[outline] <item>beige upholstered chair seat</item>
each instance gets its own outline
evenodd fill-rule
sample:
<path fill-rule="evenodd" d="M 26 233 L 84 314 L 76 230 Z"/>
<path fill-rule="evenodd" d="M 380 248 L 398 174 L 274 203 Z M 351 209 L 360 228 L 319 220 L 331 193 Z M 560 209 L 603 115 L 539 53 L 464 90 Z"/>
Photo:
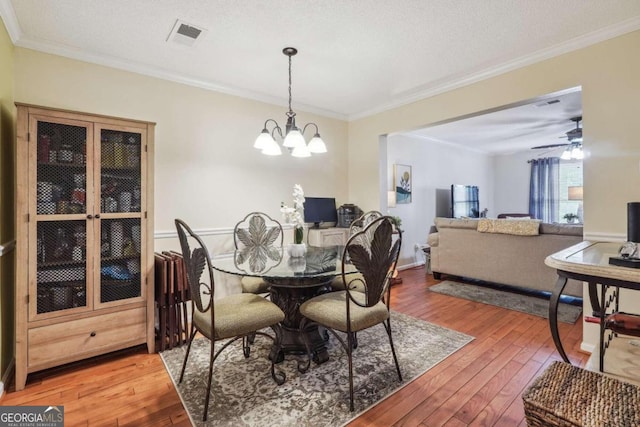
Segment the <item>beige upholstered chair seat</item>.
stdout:
<path fill-rule="evenodd" d="M 323 294 L 305 302 L 300 307 L 300 313 L 304 316 L 312 321 L 316 321 L 332 329 L 347 332 L 347 326 L 346 303 L 347 294 L 345 290 Z M 389 318 L 389 312 L 387 306 L 381 301 L 372 307 L 367 308 L 359 306 L 355 304 L 350 304 L 351 326 L 351 331 L 356 332 L 378 324 Z M 353 293 L 352 296 L 357 302 L 364 303 L 365 297 L 365 293 Z"/>
<path fill-rule="evenodd" d="M 242 291 L 245 293 L 259 294 L 268 293 L 269 291 L 269 284 L 263 279 L 259 277 L 244 276 L 241 280 Z"/>
<path fill-rule="evenodd" d="M 365 292 L 364 281 L 364 276 L 360 273 L 354 273 L 347 276 L 347 277 L 350 282 L 351 290 L 363 293 Z M 345 290 L 345 284 L 342 274 L 333 279 L 331 284 L 332 289 L 337 290 Z"/>
<path fill-rule="evenodd" d="M 260 296 L 242 293 L 228 296 L 214 302 L 215 330 L 215 340 L 223 339 L 247 334 L 284 320 L 284 313 L 277 306 Z M 201 332 L 206 335 L 211 331 L 211 316 L 209 311 L 204 312 L 196 311 L 193 316 L 193 320 Z"/>

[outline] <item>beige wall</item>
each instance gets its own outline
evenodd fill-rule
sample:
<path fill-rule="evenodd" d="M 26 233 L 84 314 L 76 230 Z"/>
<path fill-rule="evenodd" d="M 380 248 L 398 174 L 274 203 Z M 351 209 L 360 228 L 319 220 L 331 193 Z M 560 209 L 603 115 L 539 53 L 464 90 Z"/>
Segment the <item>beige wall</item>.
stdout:
<path fill-rule="evenodd" d="M 241 215 L 257 208 L 278 217 L 280 201 L 290 202 L 292 185 L 299 182 L 309 196 L 336 196 L 338 204 L 353 202 L 366 210 L 379 208 L 381 187 L 388 179 L 380 176 L 380 162 L 379 135 L 410 129 L 573 87 L 582 86 L 585 146 L 585 229 L 587 233 L 622 234 L 626 231 L 626 202 L 640 199 L 640 153 L 638 141 L 640 125 L 635 108 L 640 90 L 640 31 L 630 34 L 490 79 L 350 123 L 298 112 L 299 122 L 316 121 L 329 148 L 329 154 L 308 159 L 297 159 L 286 156 L 271 158 L 260 155 L 251 146 L 265 119 L 270 117 L 282 122 L 286 108 L 240 98 L 20 48 L 14 49 L 14 71 L 0 85 L 15 78 L 15 101 L 152 121 L 158 124 L 156 133 L 155 224 L 157 234 L 173 231 L 173 218 L 181 217 L 198 229 L 227 231 Z M 10 69 L 12 47 L 3 31 L 0 40 L 0 77 Z M 14 123 L 12 101 L 7 102 L 4 96 L 5 87 L 0 87 L 4 117 Z M 176 247 L 170 237 L 156 242 L 158 248 Z"/>
<path fill-rule="evenodd" d="M 415 128 L 574 87 L 581 86 L 584 124 L 584 214 L 585 234 L 587 238 L 615 239 L 626 236 L 626 206 L 628 201 L 640 201 L 640 120 L 637 115 L 640 96 L 640 30 L 635 32 L 458 89 L 425 99 L 403 107 L 351 122 L 349 126 L 349 193 L 353 202 L 360 205 L 377 205 L 379 201 L 379 183 L 387 178 L 379 176 L 379 135 Z M 597 331 L 590 325 L 585 325 L 584 341 L 585 349 L 597 342 Z M 640 300 L 636 299 L 633 310 L 640 313 Z"/>
<path fill-rule="evenodd" d="M 157 231 L 174 230 L 173 218 L 182 217 L 196 228 L 219 227 L 232 227 L 240 216 L 253 210 L 262 210 L 280 218 L 280 202 L 291 203 L 293 184 L 301 184 L 308 195 L 335 196 L 339 202 L 345 202 L 347 197 L 346 173 L 347 125 L 343 121 L 316 116 L 298 111 L 298 123 L 316 122 L 328 147 L 329 153 L 304 159 L 289 156 L 267 157 L 251 147 L 267 118 L 273 118 L 283 124 L 287 107 L 280 107 L 96 65 L 16 47 L 15 64 L 15 101 L 157 122 L 155 151 L 156 187 L 155 225 Z"/>
<path fill-rule="evenodd" d="M 292 204 L 293 184 L 301 184 L 307 196 L 335 197 L 338 204 L 347 203 L 347 124 L 343 121 L 297 111 L 298 125 L 315 121 L 328 148 L 328 153 L 303 159 L 284 154 L 278 157 L 264 156 L 252 146 L 266 119 L 272 118 L 284 125 L 286 108 L 132 73 L 20 48 L 15 48 L 15 101 L 156 122 L 155 169 L 155 225 L 157 249 L 179 249 L 173 219 L 180 217 L 197 230 L 212 236 L 210 249 L 214 254 L 229 248 L 229 234 L 235 224 L 247 213 L 257 210 L 263 211 L 280 220 L 280 202 Z"/>
<path fill-rule="evenodd" d="M 13 46 L 3 23 L 0 18 L 0 245 L 15 239 L 14 228 L 14 170 L 13 165 L 14 151 L 15 108 L 13 104 L 13 88 L 14 84 L 13 71 Z M 13 356 L 14 327 L 13 316 L 13 300 L 14 256 L 15 252 L 11 252 L 0 258 L 0 381 L 5 380 L 5 374 Z"/>
<path fill-rule="evenodd" d="M 378 204 L 379 163 L 378 135 L 410 129 L 577 86 L 583 86 L 584 145 L 587 155 L 584 161 L 585 198 L 584 203 L 585 233 L 626 233 L 626 202 L 640 200 L 640 122 L 637 118 L 640 86 L 640 30 L 632 33 L 480 82 L 413 103 L 403 107 L 351 122 L 349 126 L 349 193 L 354 203 L 365 205 Z"/>

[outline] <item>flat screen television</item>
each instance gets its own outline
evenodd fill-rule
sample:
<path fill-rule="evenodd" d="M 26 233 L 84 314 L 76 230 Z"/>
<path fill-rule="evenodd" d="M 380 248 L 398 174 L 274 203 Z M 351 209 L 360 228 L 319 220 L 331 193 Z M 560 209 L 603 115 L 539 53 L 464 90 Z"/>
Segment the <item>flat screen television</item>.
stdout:
<path fill-rule="evenodd" d="M 315 228 L 319 228 L 322 223 L 337 223 L 337 214 L 335 198 L 319 197 L 305 197 L 304 210 L 304 223 L 313 223 Z"/>
<path fill-rule="evenodd" d="M 479 191 L 477 186 L 465 185 L 457 185 L 455 184 L 451 186 L 451 195 L 452 217 L 457 218 L 467 217 L 472 218 L 477 218 L 480 216 L 479 203 Z"/>

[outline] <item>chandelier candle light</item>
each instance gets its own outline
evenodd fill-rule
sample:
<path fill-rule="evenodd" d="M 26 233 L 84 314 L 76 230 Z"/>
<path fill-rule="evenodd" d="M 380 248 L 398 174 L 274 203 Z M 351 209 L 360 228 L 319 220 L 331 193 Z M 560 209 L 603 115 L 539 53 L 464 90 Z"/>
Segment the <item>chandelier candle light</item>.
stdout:
<path fill-rule="evenodd" d="M 293 197 L 294 203 L 292 208 L 283 203 L 281 205 L 281 211 L 286 222 L 294 225 L 294 244 L 288 246 L 288 252 L 291 257 L 302 257 L 306 252 L 306 246 L 303 242 L 304 228 L 304 203 L 305 201 L 303 189 L 299 184 L 294 184 Z"/>
<path fill-rule="evenodd" d="M 284 136 L 282 129 L 274 119 L 266 119 L 263 130 L 257 138 L 254 144 L 254 148 L 260 149 L 264 155 L 282 155 L 282 150 L 274 137 L 276 133 L 283 140 L 282 145 L 290 150 L 293 157 L 309 157 L 313 153 L 323 153 L 327 152 L 326 146 L 319 134 L 318 127 L 315 123 L 307 123 L 301 131 L 296 125 L 295 120 L 296 113 L 291 108 L 292 99 L 291 82 L 291 57 L 297 54 L 297 49 L 290 47 L 285 47 L 282 52 L 288 57 L 289 69 L 288 104 L 290 109 L 286 114 L 287 118 Z M 305 140 L 303 135 L 309 125 L 315 127 L 315 133 L 308 145 Z M 273 129 L 269 132 L 268 127 L 270 123 L 274 125 Z"/>

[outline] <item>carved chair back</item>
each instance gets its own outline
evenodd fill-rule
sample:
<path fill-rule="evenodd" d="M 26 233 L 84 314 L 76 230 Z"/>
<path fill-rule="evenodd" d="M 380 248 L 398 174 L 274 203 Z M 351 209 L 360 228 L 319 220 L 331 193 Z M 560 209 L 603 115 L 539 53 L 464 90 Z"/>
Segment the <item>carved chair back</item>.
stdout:
<path fill-rule="evenodd" d="M 373 210 L 365 213 L 352 222 L 349 229 L 349 236 L 352 236 L 357 233 L 364 230 L 365 228 L 375 220 L 383 216 L 381 212 Z M 367 241 L 371 240 L 372 236 L 362 235 L 358 238 L 363 242 L 364 246 L 368 244 Z M 371 234 L 373 231 L 371 229 Z"/>
<path fill-rule="evenodd" d="M 349 297 L 346 304 L 353 303 L 369 308 L 384 299 L 388 306 L 390 282 L 398 260 L 402 241 L 402 232 L 395 225 L 395 220 L 389 216 L 382 216 L 373 220 L 361 230 L 350 236 L 345 246 L 342 258 L 342 275 Z M 365 291 L 365 303 L 358 302 L 351 294 L 350 289 L 355 288 L 355 281 L 361 282 Z M 353 263 L 362 276 L 351 276 L 344 273 L 347 262 Z M 397 235 L 396 240 L 391 236 Z"/>
<path fill-rule="evenodd" d="M 283 229 L 281 223 L 262 212 L 251 212 L 244 217 L 234 228 L 234 243 L 236 250 L 243 247 L 283 245 Z"/>
<path fill-rule="evenodd" d="M 212 305 L 214 293 L 214 278 L 210 255 L 206 246 L 200 237 L 183 221 L 179 219 L 175 219 L 175 221 L 187 275 L 187 280 L 193 303 L 200 312 L 206 312 Z M 205 269 L 208 271 L 208 284 L 207 281 L 207 276 L 202 277 Z M 211 311 L 213 320 L 213 309 Z"/>

